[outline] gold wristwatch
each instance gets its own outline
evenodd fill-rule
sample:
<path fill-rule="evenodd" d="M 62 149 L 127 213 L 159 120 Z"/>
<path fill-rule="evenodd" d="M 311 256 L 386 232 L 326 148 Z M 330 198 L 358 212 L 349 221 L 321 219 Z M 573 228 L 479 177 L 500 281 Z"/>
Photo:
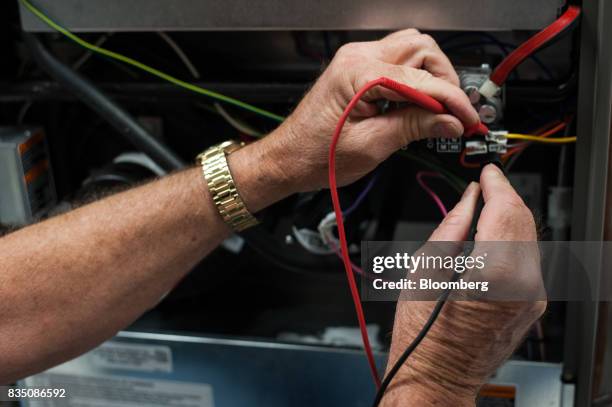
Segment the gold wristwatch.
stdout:
<path fill-rule="evenodd" d="M 249 212 L 235 186 L 227 161 L 227 155 L 241 148 L 244 144 L 229 140 L 209 148 L 197 156 L 196 161 L 202 168 L 203 174 L 208 186 L 212 198 L 222 218 L 234 231 L 239 232 L 258 224 L 257 219 Z"/>

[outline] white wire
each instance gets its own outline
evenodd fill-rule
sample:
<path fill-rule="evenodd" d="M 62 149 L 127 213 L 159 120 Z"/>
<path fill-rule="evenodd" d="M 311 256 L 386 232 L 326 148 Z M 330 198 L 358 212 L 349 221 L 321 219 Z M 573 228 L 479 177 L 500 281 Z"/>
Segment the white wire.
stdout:
<path fill-rule="evenodd" d="M 231 116 L 223 107 L 222 105 L 215 101 L 214 106 L 218 113 L 233 127 L 237 130 L 249 136 L 256 137 L 261 137 L 262 134 L 258 131 L 254 129 L 247 124 L 240 121 Z"/>
<path fill-rule="evenodd" d="M 321 235 L 317 232 L 306 228 L 299 229 L 295 226 L 292 226 L 292 230 L 293 234 L 300 245 L 309 252 L 313 254 L 320 255 L 326 255 L 331 254 L 334 252 L 332 248 L 321 239 Z"/>
<path fill-rule="evenodd" d="M 200 73 L 191 61 L 183 51 L 173 39 L 166 33 L 162 31 L 157 31 L 158 35 L 171 47 L 187 68 L 195 79 L 200 79 Z"/>
<path fill-rule="evenodd" d="M 333 228 L 337 226 L 335 212 L 330 212 L 321 220 L 318 226 L 318 230 L 320 235 L 323 242 L 332 248 L 332 245 L 338 248 L 340 247 L 340 243 L 338 239 L 333 235 Z"/>
<path fill-rule="evenodd" d="M 219 103 L 215 102 L 214 105 L 217 111 L 232 127 L 246 135 L 254 137 L 260 137 L 261 133 L 246 124 L 231 116 Z M 200 79 L 200 73 L 184 52 L 178 45 L 166 32 L 158 31 L 158 35 L 172 48 L 185 65 L 195 79 Z"/>

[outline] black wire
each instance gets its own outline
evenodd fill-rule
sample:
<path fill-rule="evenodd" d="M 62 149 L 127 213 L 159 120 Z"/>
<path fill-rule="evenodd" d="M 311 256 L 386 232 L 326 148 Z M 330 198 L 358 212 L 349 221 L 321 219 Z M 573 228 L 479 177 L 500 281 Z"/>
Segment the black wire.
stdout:
<path fill-rule="evenodd" d="M 438 300 L 433 310 L 425 324 L 417 336 L 406 349 L 385 377 L 378 390 L 372 406 L 375 407 L 379 406 L 383 396 L 390 383 L 399 370 L 417 347 L 426 336 L 441 312 L 451 291 L 447 289 Z M 459 274 L 455 272 L 451 281 L 455 281 L 459 275 Z"/>

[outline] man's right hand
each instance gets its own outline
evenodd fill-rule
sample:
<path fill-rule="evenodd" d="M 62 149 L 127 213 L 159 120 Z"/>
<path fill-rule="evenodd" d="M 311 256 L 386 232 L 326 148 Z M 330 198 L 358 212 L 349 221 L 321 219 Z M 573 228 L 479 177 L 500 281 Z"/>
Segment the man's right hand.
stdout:
<path fill-rule="evenodd" d="M 464 131 L 463 125 L 472 126 L 480 120 L 465 94 L 459 87 L 459 79 L 449 60 L 431 37 L 412 29 L 394 33 L 378 41 L 351 43 L 340 48 L 328 67 L 293 112 L 280 127 L 263 139 L 244 149 L 252 149 L 259 160 L 258 167 L 270 167 L 271 179 L 285 179 L 286 193 L 305 192 L 327 187 L 328 154 L 332 133 L 344 109 L 357 91 L 370 81 L 382 77 L 387 77 L 422 91 L 445 105 L 451 113 L 437 115 L 414 106 L 381 115 L 374 101 L 379 99 L 402 100 L 395 92 L 381 88 L 373 88 L 356 107 L 345 126 L 337 150 L 337 176 L 339 185 L 346 185 L 365 175 L 397 150 L 413 141 L 427 137 L 460 137 Z"/>
<path fill-rule="evenodd" d="M 539 295 L 532 300 L 516 301 L 449 301 L 425 338 L 400 370 L 388 389 L 382 404 L 386 406 L 405 405 L 433 405 L 474 406 L 478 389 L 521 342 L 528 329 L 544 313 L 546 301 L 538 300 L 543 297 Z M 531 213 L 500 170 L 494 165 L 487 165 L 481 174 L 480 185 L 473 183 L 468 187 L 460 201 L 430 237 L 430 241 L 463 241 L 467 238 L 472 218 L 481 189 L 485 202 L 478 224 L 477 242 L 536 242 L 537 238 L 535 223 Z M 392 366 L 421 329 L 434 307 L 434 302 L 399 301 L 397 306 L 392 345 L 389 358 L 388 369 Z M 493 279 L 502 286 L 506 283 L 514 289 L 534 293 L 543 292 L 543 283 L 540 273 L 523 273 L 514 267 L 519 260 L 509 256 L 505 267 L 495 267 L 489 270 L 488 280 Z M 527 268 L 532 272 L 539 266 Z"/>

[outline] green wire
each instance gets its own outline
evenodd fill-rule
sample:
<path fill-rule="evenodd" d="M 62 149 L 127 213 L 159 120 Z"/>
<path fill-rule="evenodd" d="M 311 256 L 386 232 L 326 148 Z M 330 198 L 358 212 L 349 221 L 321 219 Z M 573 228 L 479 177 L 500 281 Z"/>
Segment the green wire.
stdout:
<path fill-rule="evenodd" d="M 241 101 L 187 82 L 181 80 L 136 60 L 118 53 L 97 46 L 82 39 L 54 21 L 40 10 L 31 4 L 29 0 L 20 0 L 25 7 L 37 17 L 49 26 L 84 48 L 91 51 L 122 62 L 140 69 L 150 74 L 158 77 L 175 85 L 196 93 L 233 105 L 279 122 L 284 121 L 284 117 Z"/>

